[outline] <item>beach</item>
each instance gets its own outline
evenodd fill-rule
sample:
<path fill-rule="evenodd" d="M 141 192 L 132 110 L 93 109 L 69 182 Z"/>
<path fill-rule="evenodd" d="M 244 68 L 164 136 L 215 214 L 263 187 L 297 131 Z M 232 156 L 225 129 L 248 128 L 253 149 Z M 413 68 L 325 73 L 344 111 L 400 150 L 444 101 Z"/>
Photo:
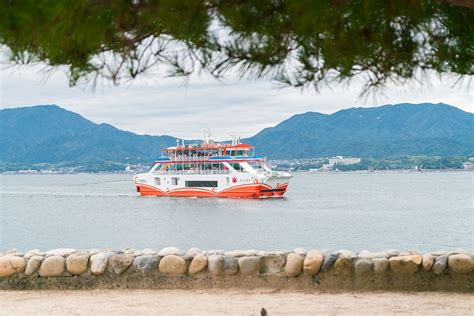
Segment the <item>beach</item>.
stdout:
<path fill-rule="evenodd" d="M 314 315 L 318 314 L 333 315 L 392 314 L 403 315 L 407 314 L 428 315 L 472 315 L 474 308 L 473 294 L 438 292 L 306 292 L 263 290 L 214 289 L 212 290 L 123 290 L 61 291 L 0 291 L 0 315 L 104 315 L 108 314 L 119 315 L 141 314 L 142 315 L 260 315 L 263 307 L 268 315 Z"/>

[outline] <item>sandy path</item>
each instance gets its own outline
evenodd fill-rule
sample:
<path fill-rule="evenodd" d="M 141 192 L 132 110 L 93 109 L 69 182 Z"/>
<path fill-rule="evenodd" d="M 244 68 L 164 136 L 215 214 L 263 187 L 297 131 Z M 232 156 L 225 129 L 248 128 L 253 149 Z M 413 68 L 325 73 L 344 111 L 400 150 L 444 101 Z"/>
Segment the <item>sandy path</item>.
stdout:
<path fill-rule="evenodd" d="M 241 290 L 202 290 L 198 291 L 184 290 L 96 290 L 92 291 L 0 291 L 0 315 L 114 315 L 259 315 L 262 307 L 266 309 L 269 315 L 309 315 L 324 314 L 335 315 L 374 314 L 406 314 L 431 315 L 435 314 L 474 315 L 474 295 L 453 293 L 426 293 L 360 292 L 334 293 L 273 292 L 266 290 L 245 291 Z"/>

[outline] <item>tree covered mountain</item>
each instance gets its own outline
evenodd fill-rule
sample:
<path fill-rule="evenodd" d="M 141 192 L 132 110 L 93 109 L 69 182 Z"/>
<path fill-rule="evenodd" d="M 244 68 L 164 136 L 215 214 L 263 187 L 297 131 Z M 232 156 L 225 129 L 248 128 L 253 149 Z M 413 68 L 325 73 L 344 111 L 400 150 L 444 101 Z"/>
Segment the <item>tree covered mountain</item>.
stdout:
<path fill-rule="evenodd" d="M 63 162 L 86 163 L 98 163 L 107 161 L 137 163 L 149 163 L 159 156 L 161 149 L 176 144 L 176 138 L 169 136 L 161 136 L 139 135 L 118 129 L 108 124 L 96 124 L 75 113 L 61 108 L 55 105 L 42 105 L 30 107 L 5 109 L 0 111 L 0 131 L 2 136 L 0 140 L 0 161 L 14 163 L 56 163 Z"/>
<path fill-rule="evenodd" d="M 405 155 L 452 156 L 465 156 L 474 155 L 474 115 L 445 104 L 399 104 L 370 108 L 353 108 L 339 111 L 330 115 L 312 112 L 295 115 L 273 127 L 265 129 L 245 141 L 257 147 L 257 153 L 272 159 L 309 158 L 340 155 L 379 158 Z M 118 129 L 108 124 L 96 124 L 77 114 L 54 105 L 38 106 L 0 110 L 0 163 L 64 163 L 75 164 L 112 162 L 148 164 L 159 155 L 161 149 L 176 144 L 176 137 L 140 135 Z"/>
<path fill-rule="evenodd" d="M 339 111 L 330 115 L 313 112 L 309 112 L 295 115 L 275 126 L 263 130 L 246 141 L 257 147 L 260 154 L 273 159 L 324 157 L 339 155 L 377 158 L 384 157 L 417 155 L 440 156 L 468 156 L 474 154 L 474 114 L 463 111 L 455 107 L 443 103 L 435 104 L 426 103 L 424 104 L 407 104 L 387 105 L 370 108 L 352 108 Z"/>

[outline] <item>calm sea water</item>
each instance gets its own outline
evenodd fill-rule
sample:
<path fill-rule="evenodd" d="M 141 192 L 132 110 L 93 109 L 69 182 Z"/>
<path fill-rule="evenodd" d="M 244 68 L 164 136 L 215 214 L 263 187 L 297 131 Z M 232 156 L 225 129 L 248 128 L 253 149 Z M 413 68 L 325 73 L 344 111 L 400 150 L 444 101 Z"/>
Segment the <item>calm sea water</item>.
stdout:
<path fill-rule="evenodd" d="M 427 172 L 423 173 L 342 173 L 296 174 L 285 199 L 254 200 L 138 197 L 129 175 L 119 174 L 31 175 L 1 175 L 0 250 L 15 248 L 23 251 L 35 248 L 46 250 L 61 247 L 72 247 L 81 249 L 111 247 L 116 249 L 176 246 L 184 249 L 194 246 L 204 249 L 292 249 L 299 247 L 322 249 L 381 250 L 394 248 L 425 251 L 459 249 L 473 249 L 474 172 Z"/>

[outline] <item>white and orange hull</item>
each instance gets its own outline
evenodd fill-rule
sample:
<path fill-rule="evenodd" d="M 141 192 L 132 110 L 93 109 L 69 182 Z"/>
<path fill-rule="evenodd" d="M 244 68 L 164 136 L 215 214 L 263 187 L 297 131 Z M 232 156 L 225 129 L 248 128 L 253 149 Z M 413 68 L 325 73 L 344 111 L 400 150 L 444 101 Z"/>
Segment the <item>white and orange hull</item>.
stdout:
<path fill-rule="evenodd" d="M 140 183 L 135 183 L 137 191 L 142 196 L 157 196 L 180 197 L 210 197 L 233 198 L 255 198 L 278 197 L 283 197 L 287 190 L 288 186 L 288 182 L 284 182 L 273 187 L 265 183 L 257 183 L 234 185 L 221 190 L 218 188 L 193 188 L 187 187 L 183 188 L 161 189 L 152 185 Z"/>

